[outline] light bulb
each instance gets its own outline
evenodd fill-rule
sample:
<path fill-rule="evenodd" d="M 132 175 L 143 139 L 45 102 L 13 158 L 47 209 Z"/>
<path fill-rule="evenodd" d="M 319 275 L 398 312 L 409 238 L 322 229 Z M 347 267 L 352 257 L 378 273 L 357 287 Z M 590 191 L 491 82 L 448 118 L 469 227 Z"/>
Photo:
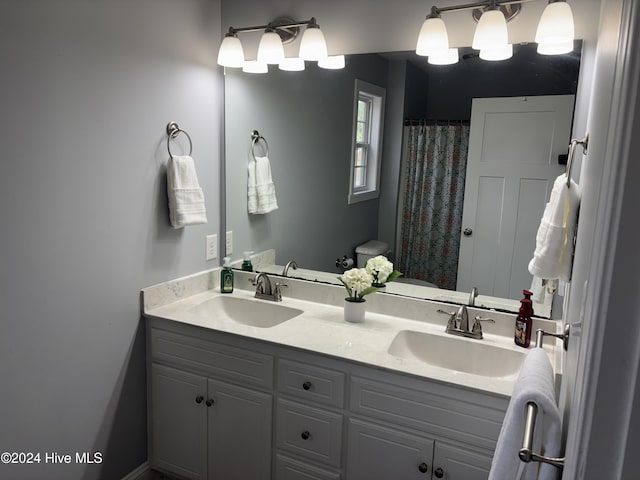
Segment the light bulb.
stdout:
<path fill-rule="evenodd" d="M 569 42 L 573 42 L 574 38 L 574 23 L 571 8 L 565 1 L 559 1 L 547 5 L 541 17 L 536 31 L 535 42 L 541 45 L 563 45 L 567 46 Z M 574 49 L 572 44 L 571 49 Z"/>
<path fill-rule="evenodd" d="M 478 22 L 473 39 L 472 48 L 478 50 L 487 50 L 503 48 L 508 44 L 508 34 L 506 20 L 503 13 L 498 9 L 485 11 Z"/>
<path fill-rule="evenodd" d="M 278 64 L 285 58 L 283 45 L 280 36 L 272 29 L 267 28 L 261 38 L 258 49 L 257 57 L 257 61 L 266 64 Z"/>
<path fill-rule="evenodd" d="M 235 33 L 229 32 L 222 41 L 219 51 L 217 61 L 218 64 L 225 67 L 239 68 L 243 67 L 244 61 L 244 54 L 241 42 Z"/>
<path fill-rule="evenodd" d="M 448 35 L 444 21 L 438 16 L 429 15 L 423 23 L 423 24 L 419 34 L 416 49 L 416 54 L 423 56 L 429 56 L 435 53 L 446 51 L 449 47 Z"/>
<path fill-rule="evenodd" d="M 308 61 L 319 61 L 327 57 L 327 48 L 324 36 L 317 24 L 313 23 L 308 25 L 303 34 L 299 50 L 299 57 Z"/>
<path fill-rule="evenodd" d="M 555 44 L 547 43 L 538 44 L 537 51 L 539 54 L 546 55 L 558 55 L 568 53 L 573 51 L 574 45 L 574 41 L 567 41 L 567 42 Z"/>

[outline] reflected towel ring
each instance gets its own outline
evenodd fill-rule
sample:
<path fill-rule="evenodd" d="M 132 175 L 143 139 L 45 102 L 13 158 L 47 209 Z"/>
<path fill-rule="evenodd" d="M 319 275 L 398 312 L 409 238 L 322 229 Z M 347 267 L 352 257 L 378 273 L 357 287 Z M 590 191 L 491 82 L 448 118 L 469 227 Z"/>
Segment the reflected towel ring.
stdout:
<path fill-rule="evenodd" d="M 175 139 L 180 133 L 184 133 L 189 141 L 189 157 L 192 153 L 192 142 L 191 138 L 188 133 L 184 130 L 180 129 L 176 122 L 171 122 L 167 124 L 166 131 L 168 136 L 167 141 L 167 147 L 170 158 L 174 158 L 173 157 L 170 147 L 170 143 L 171 139 Z"/>
<path fill-rule="evenodd" d="M 264 142 L 266 150 L 265 156 L 268 157 L 269 153 L 269 148 L 268 143 L 264 137 L 256 130 L 254 130 L 251 134 L 252 143 L 251 146 L 251 154 L 254 160 L 256 160 L 256 158 L 254 149 L 257 143 L 261 140 Z"/>
<path fill-rule="evenodd" d="M 582 146 L 585 154 L 587 153 L 588 142 L 589 138 L 588 132 L 583 140 L 572 139 L 570 143 L 570 147 L 568 157 L 566 169 L 567 183 L 567 187 L 570 188 L 571 176 L 571 172 L 576 148 L 578 144 Z"/>

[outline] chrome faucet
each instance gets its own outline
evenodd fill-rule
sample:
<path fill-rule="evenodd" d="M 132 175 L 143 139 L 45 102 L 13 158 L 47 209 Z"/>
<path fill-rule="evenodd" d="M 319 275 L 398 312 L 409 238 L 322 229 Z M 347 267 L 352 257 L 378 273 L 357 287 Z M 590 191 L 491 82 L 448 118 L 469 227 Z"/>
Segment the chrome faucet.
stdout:
<path fill-rule="evenodd" d="M 286 287 L 287 285 L 282 283 L 276 282 L 272 285 L 270 278 L 265 272 L 259 272 L 253 280 L 249 280 L 256 288 L 255 297 L 261 299 L 279 302 L 282 301 L 282 296 L 280 287 Z"/>
<path fill-rule="evenodd" d="M 495 323 L 495 320 L 491 318 L 478 316 L 474 317 L 475 320 L 471 329 L 469 327 L 469 322 L 467 305 L 461 305 L 456 312 L 448 312 L 440 309 L 436 312 L 449 315 L 449 320 L 447 324 L 445 332 L 450 334 L 477 339 L 481 339 L 483 338 L 481 322 L 486 321 L 486 322 Z M 469 299 L 469 306 L 474 306 L 478 291 L 476 287 L 473 287 Z"/>
<path fill-rule="evenodd" d="M 288 274 L 288 272 L 290 268 L 294 269 L 294 270 L 298 269 L 298 266 L 295 260 L 292 260 L 288 262 L 284 268 L 282 276 L 283 275 L 285 278 Z"/>

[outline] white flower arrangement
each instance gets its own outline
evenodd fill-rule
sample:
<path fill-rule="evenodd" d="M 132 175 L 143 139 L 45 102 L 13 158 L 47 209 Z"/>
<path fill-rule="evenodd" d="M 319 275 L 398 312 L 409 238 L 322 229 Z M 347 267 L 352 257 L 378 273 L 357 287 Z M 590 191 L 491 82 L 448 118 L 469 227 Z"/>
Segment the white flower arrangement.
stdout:
<path fill-rule="evenodd" d="M 374 280 L 373 276 L 364 268 L 353 268 L 346 271 L 342 276 L 337 278 L 343 283 L 348 293 L 347 301 L 360 302 L 364 301 L 364 296 L 368 294 L 373 293 L 378 290 L 372 284 Z"/>
<path fill-rule="evenodd" d="M 366 270 L 373 278 L 373 285 L 379 286 L 384 284 L 386 282 L 391 282 L 403 274 L 395 269 L 394 271 L 393 264 L 383 255 L 379 255 L 368 260 L 365 265 Z"/>

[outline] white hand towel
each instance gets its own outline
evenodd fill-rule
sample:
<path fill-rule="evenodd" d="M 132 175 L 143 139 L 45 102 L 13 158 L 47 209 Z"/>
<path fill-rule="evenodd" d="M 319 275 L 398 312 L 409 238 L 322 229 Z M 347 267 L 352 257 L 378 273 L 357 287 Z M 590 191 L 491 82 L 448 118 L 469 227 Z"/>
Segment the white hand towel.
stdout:
<path fill-rule="evenodd" d="M 527 403 L 533 401 L 538 408 L 534 429 L 533 452 L 550 457 L 560 457 L 561 443 L 561 426 L 560 415 L 555 400 L 554 375 L 548 356 L 542 348 L 534 348 L 527 354 L 515 384 L 498 440 L 488 480 L 509 480 L 532 479 L 545 480 L 558 478 L 560 470 L 550 465 L 538 462 L 525 463 L 519 459 L 518 453 L 522 446 L 527 412 Z"/>
<path fill-rule="evenodd" d="M 580 199 L 580 193 L 578 185 L 571 180 L 570 188 L 568 187 L 566 174 L 562 174 L 555 180 L 549 201 L 546 206 L 536 237 L 536 246 L 533 257 L 528 266 L 529 272 L 535 277 L 546 279 L 558 279 L 569 282 L 571 274 L 573 247 L 573 241 Z"/>
<path fill-rule="evenodd" d="M 252 214 L 265 214 L 278 209 L 275 186 L 272 180 L 270 162 L 268 157 L 256 157 L 250 160 L 248 168 L 248 212 Z"/>
<path fill-rule="evenodd" d="M 202 224 L 207 222 L 205 205 L 203 192 L 199 185 L 194 162 L 190 156 L 174 156 L 169 159 L 167 167 L 167 187 L 169 203 L 170 222 L 173 228 L 181 228 L 188 225 Z"/>

